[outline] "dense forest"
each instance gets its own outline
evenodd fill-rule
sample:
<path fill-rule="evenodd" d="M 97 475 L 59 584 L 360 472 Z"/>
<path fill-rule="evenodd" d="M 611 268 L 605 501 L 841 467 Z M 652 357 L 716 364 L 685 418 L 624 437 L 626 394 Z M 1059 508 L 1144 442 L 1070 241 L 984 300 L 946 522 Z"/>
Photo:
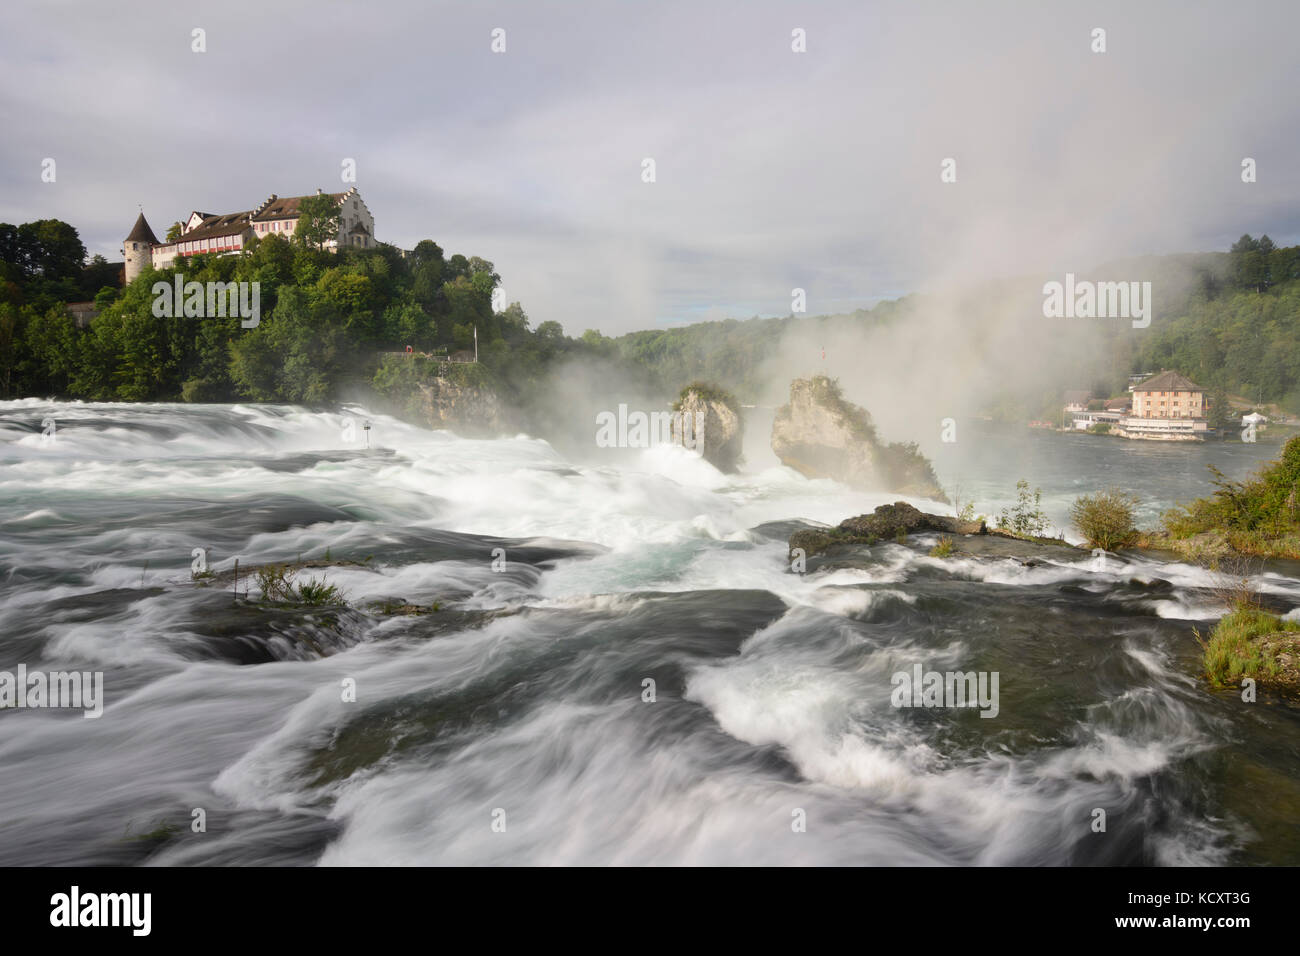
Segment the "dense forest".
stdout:
<path fill-rule="evenodd" d="M 1133 365 L 1136 371 L 1164 368 L 1175 369 L 1203 385 L 1240 396 L 1256 404 L 1277 403 L 1293 412 L 1300 412 L 1300 246 L 1277 248 L 1266 235 L 1257 240 L 1246 234 L 1234 245 L 1219 268 L 1200 267 L 1194 288 L 1169 321 L 1152 324 L 1151 335 L 1134 337 Z"/>
<path fill-rule="evenodd" d="M 922 330 L 935 298 L 918 294 L 844 315 L 722 321 L 608 337 L 592 329 L 573 339 L 553 320 L 532 328 L 520 303 L 493 303 L 500 278 L 487 259 L 446 254 L 428 239 L 407 253 L 384 243 L 373 249 L 322 250 L 310 238 L 329 234 L 329 223 L 307 223 L 289 240 L 273 235 L 251 241 L 241 255 L 195 256 L 165 271 L 147 270 L 126 288 L 118 287 L 117 268 L 97 256 L 90 261 L 74 227 L 55 219 L 17 225 L 0 224 L 0 397 L 55 396 L 93 400 L 272 401 L 319 404 L 357 396 L 373 385 L 393 385 L 382 353 L 406 350 L 439 354 L 472 348 L 476 332 L 481 363 L 474 380 L 498 389 L 506 401 L 525 405 L 559 364 L 573 357 L 608 365 L 620 377 L 669 396 L 690 380 L 712 381 L 750 402 L 762 391 L 765 366 L 798 330 L 864 343 L 885 330 Z M 983 411 L 1010 421 L 1051 414 L 1062 387 L 1091 387 L 1096 395 L 1121 394 L 1130 374 L 1170 367 L 1219 392 L 1300 411 L 1300 249 L 1246 236 L 1225 253 L 1170 256 L 1100 266 L 1095 277 L 1153 278 L 1161 308 L 1150 329 L 1129 329 L 1128 323 L 1080 326 L 1064 334 L 1039 320 L 1023 342 L 1022 354 L 1040 355 L 1040 379 L 988 400 Z M 262 319 L 254 329 L 241 327 L 240 318 L 155 317 L 153 283 L 172 282 L 176 270 L 189 282 L 259 282 Z M 998 315 L 1037 308 L 1041 280 L 992 280 L 962 301 L 976 335 Z M 100 314 L 85 328 L 77 327 L 65 303 L 92 300 Z M 988 360 L 1021 361 L 1014 354 Z"/>

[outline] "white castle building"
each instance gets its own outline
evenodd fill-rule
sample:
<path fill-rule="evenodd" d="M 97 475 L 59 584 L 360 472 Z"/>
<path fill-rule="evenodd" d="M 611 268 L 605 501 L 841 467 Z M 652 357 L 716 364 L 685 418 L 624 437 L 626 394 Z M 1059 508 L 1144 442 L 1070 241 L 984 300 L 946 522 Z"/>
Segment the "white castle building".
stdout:
<path fill-rule="evenodd" d="M 274 194 L 252 210 L 221 215 L 195 211 L 182 223 L 180 236 L 174 242 L 159 242 L 142 213 L 123 243 L 126 283 L 130 283 L 149 264 L 158 269 L 170 266 L 177 258 L 201 254 L 227 254 L 240 252 L 249 239 L 274 234 L 288 238 L 295 230 L 299 217 L 299 205 L 307 196 L 282 198 Z M 338 235 L 325 246 L 334 249 L 344 246 L 371 248 L 375 245 L 373 217 L 354 186 L 344 193 L 327 194 L 340 205 Z"/>

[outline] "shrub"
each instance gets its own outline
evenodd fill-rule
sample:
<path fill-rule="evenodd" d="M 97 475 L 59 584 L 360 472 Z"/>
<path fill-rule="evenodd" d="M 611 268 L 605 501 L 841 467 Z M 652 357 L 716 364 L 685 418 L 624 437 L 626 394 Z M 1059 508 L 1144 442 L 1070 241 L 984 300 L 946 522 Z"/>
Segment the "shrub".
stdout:
<path fill-rule="evenodd" d="M 1278 459 L 1244 482 L 1231 480 L 1213 465 L 1208 465 L 1216 489 L 1212 496 L 1199 499 L 1166 513 L 1162 521 L 1166 529 L 1173 537 L 1184 537 L 1211 530 L 1245 533 L 1264 539 L 1275 538 L 1300 530 L 1300 435 L 1287 441 Z"/>
<path fill-rule="evenodd" d="M 930 550 L 929 556 L 939 558 L 947 558 L 954 552 L 954 539 L 950 536 L 945 535 L 940 537 L 935 546 Z"/>
<path fill-rule="evenodd" d="M 1041 537 L 1047 529 L 1049 522 L 1041 507 L 1041 489 L 1035 489 L 1031 497 L 1027 480 L 1021 478 L 1016 485 L 1018 496 L 1017 504 L 1011 509 L 1003 508 L 998 524 L 999 530 L 1007 531 L 1019 536 Z"/>
<path fill-rule="evenodd" d="M 682 389 L 672 406 L 673 411 L 680 411 L 683 404 L 691 392 L 695 392 L 699 399 L 705 402 L 716 402 L 725 406 L 739 416 L 741 407 L 733 394 L 714 384 L 696 380 Z"/>
<path fill-rule="evenodd" d="M 1111 489 L 1092 495 L 1085 495 L 1076 499 L 1070 510 L 1072 522 L 1091 546 L 1110 550 L 1130 544 L 1136 534 L 1133 512 L 1137 502 L 1135 497 L 1118 489 Z"/>
<path fill-rule="evenodd" d="M 343 603 L 342 595 L 337 586 L 327 584 L 323 578 L 319 580 L 313 578 L 306 582 L 297 585 L 297 593 L 300 603 L 310 605 L 322 605 Z"/>
<path fill-rule="evenodd" d="M 225 397 L 224 391 L 220 384 L 210 379 L 196 377 L 188 379 L 182 384 L 181 393 L 181 400 L 187 403 L 202 403 L 221 402 Z"/>
<path fill-rule="evenodd" d="M 957 483 L 946 495 L 952 504 L 958 520 L 965 522 L 970 522 L 976 520 L 974 499 L 965 497 L 962 487 Z"/>
<path fill-rule="evenodd" d="M 292 586 L 292 573 L 286 565 L 267 565 L 257 569 L 256 574 L 258 588 L 261 592 L 263 601 L 284 601 L 292 599 L 293 595 Z"/>
<path fill-rule="evenodd" d="M 257 585 L 262 594 L 262 601 L 309 605 L 343 604 L 343 596 L 337 586 L 327 584 L 324 578 L 318 579 L 314 578 L 302 583 L 294 582 L 296 572 L 287 565 L 267 565 L 256 570 Z"/>

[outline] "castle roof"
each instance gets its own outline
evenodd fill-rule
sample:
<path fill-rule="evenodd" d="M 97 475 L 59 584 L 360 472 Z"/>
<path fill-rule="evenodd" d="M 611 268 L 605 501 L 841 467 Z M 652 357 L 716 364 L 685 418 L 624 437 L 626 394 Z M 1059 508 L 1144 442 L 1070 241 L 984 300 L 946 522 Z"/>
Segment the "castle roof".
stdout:
<path fill-rule="evenodd" d="M 310 196 L 282 197 L 274 194 L 254 209 L 229 214 L 215 215 L 195 210 L 190 216 L 201 216 L 201 222 L 194 228 L 182 234 L 178 242 L 209 239 L 238 235 L 251 228 L 251 223 L 299 218 L 301 202 Z M 174 245 L 159 242 L 141 214 L 127 241 L 146 241 L 154 245 Z M 353 187 L 346 192 L 324 194 L 318 191 L 316 195 L 327 195 L 340 205 L 351 195 L 357 194 Z M 360 232 L 369 234 L 367 229 L 352 227 L 350 234 Z"/>
<path fill-rule="evenodd" d="M 1206 391 L 1203 387 L 1196 384 L 1186 377 L 1174 371 L 1164 371 L 1135 386 L 1135 391 Z"/>
<path fill-rule="evenodd" d="M 141 211 L 132 229 L 126 238 L 126 242 L 144 242 L 154 245 L 158 244 L 158 240 Z"/>
<path fill-rule="evenodd" d="M 177 241 L 184 242 L 237 235 L 248 229 L 251 211 L 243 211 L 230 214 L 206 217 L 200 225 L 182 235 Z"/>
<path fill-rule="evenodd" d="M 300 205 L 303 200 L 311 197 L 307 196 L 289 197 L 279 197 L 273 194 L 259 208 L 253 211 L 252 217 L 254 221 L 264 221 L 280 219 L 298 218 Z M 326 194 L 340 204 L 348 193 L 332 193 Z"/>

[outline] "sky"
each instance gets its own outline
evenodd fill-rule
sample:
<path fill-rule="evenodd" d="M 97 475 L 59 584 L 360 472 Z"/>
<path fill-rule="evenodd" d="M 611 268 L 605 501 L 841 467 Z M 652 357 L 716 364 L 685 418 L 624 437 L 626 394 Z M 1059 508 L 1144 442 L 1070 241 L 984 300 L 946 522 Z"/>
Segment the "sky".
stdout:
<path fill-rule="evenodd" d="M 375 218 L 376 238 L 406 248 L 428 237 L 448 252 L 490 259 L 533 323 L 556 320 L 573 336 L 591 327 L 608 334 L 714 319 L 788 315 L 796 288 L 804 290 L 808 314 L 850 311 L 884 299 L 992 276 L 1076 272 L 1128 256 L 1226 249 L 1243 232 L 1300 244 L 1300 3 L 1284 2 L 715 2 L 336 2 L 326 1 L 118 3 L 6 0 L 0 11 L 0 222 L 58 218 L 76 225 L 89 251 L 114 260 L 141 207 L 157 235 L 195 209 L 219 213 L 251 208 L 268 196 L 345 190 L 344 161 L 355 160 L 357 188 Z M 1245 158 L 1255 160 L 1256 182 L 1241 181 Z M 44 160 L 55 160 L 54 182 L 41 181 Z M 946 159 L 955 160 L 955 182 L 942 181 Z M 504 52 L 492 51 L 495 30 L 504 31 Z M 204 30 L 205 52 L 195 52 L 194 30 Z"/>

